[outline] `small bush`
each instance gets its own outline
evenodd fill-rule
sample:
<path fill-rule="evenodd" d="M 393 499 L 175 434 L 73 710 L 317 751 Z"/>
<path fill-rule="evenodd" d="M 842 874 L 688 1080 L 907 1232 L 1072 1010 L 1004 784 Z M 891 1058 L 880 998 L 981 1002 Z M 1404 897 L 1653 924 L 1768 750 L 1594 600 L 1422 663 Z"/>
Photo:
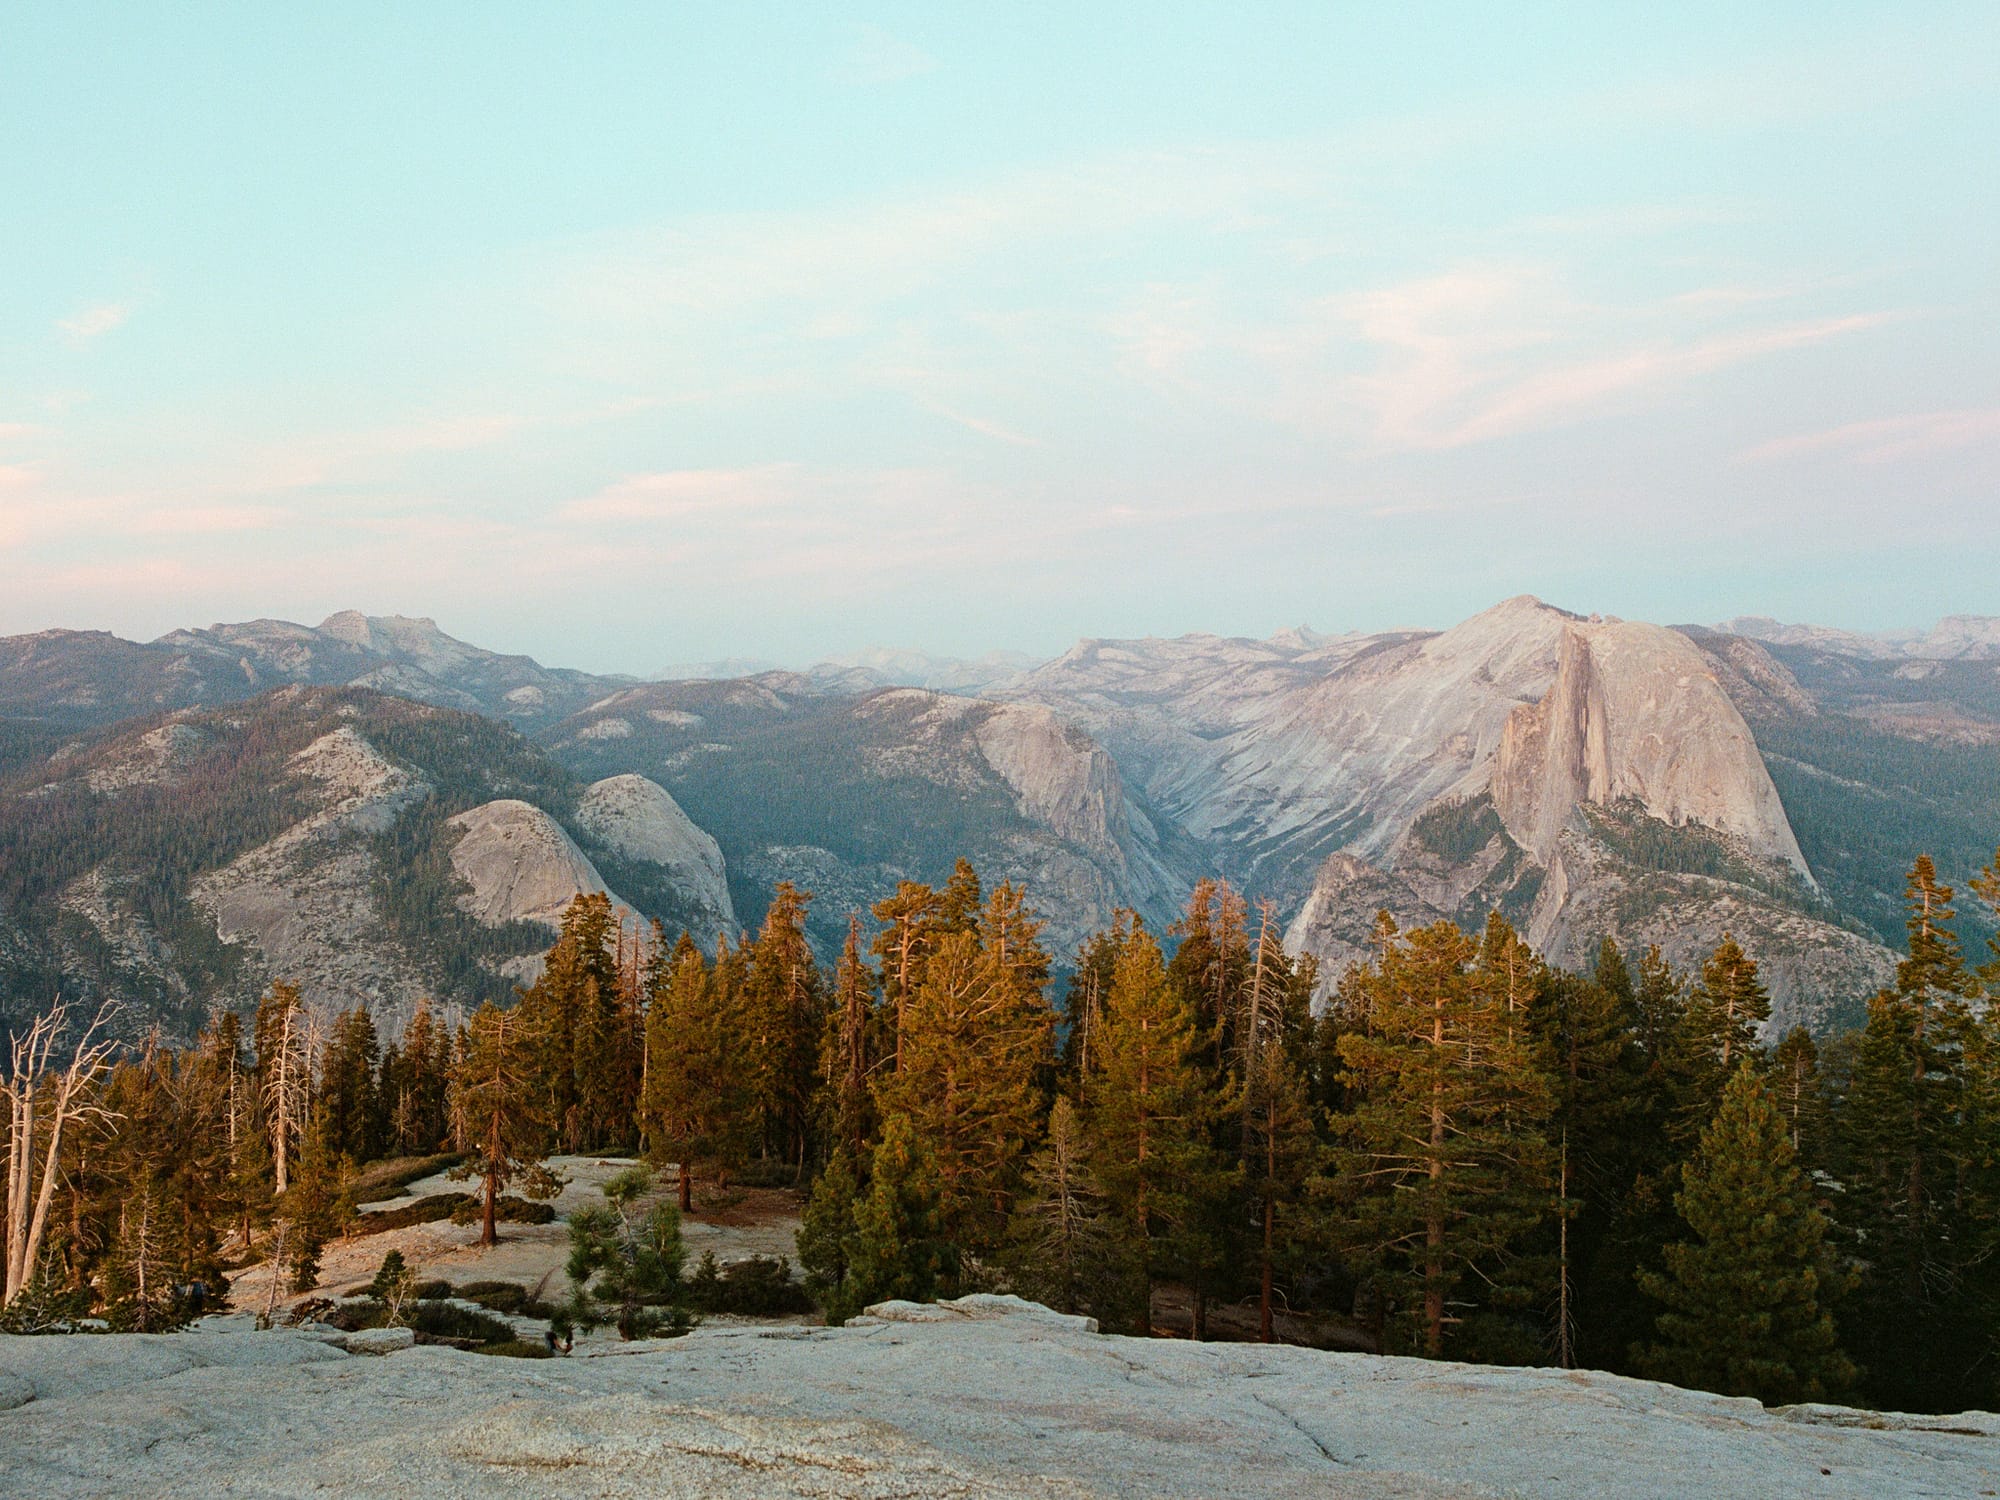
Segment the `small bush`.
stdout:
<path fill-rule="evenodd" d="M 688 1283 L 689 1300 L 702 1312 L 753 1316 L 811 1312 L 815 1304 L 803 1285 L 794 1280 L 788 1258 L 754 1257 L 720 1268 L 711 1252 L 705 1252 Z"/>
<path fill-rule="evenodd" d="M 414 1183 L 454 1167 L 466 1158 L 461 1153 L 445 1153 L 418 1157 L 391 1158 L 372 1163 L 361 1170 L 348 1188 L 351 1200 L 358 1203 L 382 1201 L 398 1196 Z"/>
<path fill-rule="evenodd" d="M 545 1202 L 536 1202 L 510 1195 L 504 1195 L 495 1201 L 495 1221 L 534 1224 L 543 1224 L 555 1221 L 556 1213 L 552 1205 Z M 462 1225 L 480 1222 L 483 1214 L 483 1199 L 477 1194 L 455 1194 L 450 1196 L 464 1198 L 464 1202 L 454 1207 L 450 1215 L 453 1223 Z"/>
<path fill-rule="evenodd" d="M 417 1284 L 414 1294 L 416 1299 L 433 1301 L 452 1297 L 458 1294 L 450 1281 L 440 1278 L 435 1278 Z"/>
<path fill-rule="evenodd" d="M 468 1339 L 487 1344 L 513 1341 L 516 1336 L 511 1325 L 486 1313 L 460 1307 L 450 1302 L 425 1300 L 405 1310 L 405 1323 L 415 1332 L 441 1338 Z"/>
<path fill-rule="evenodd" d="M 481 1345 L 474 1352 L 492 1356 L 531 1359 L 545 1359 L 553 1356 L 545 1342 L 515 1339 Z"/>
<path fill-rule="evenodd" d="M 516 1283 L 501 1281 L 473 1281 L 457 1288 L 456 1295 L 462 1299 L 476 1302 L 491 1311 L 517 1316 L 546 1319 L 558 1311 L 555 1305 L 536 1299 L 527 1288 Z"/>
<path fill-rule="evenodd" d="M 472 1201 L 470 1193 L 452 1192 L 429 1196 L 399 1208 L 357 1214 L 349 1223 L 347 1232 L 351 1238 L 450 1219 L 461 1205 Z"/>
<path fill-rule="evenodd" d="M 450 1219 L 453 1223 L 466 1224 L 478 1222 L 482 1212 L 482 1200 L 477 1194 L 456 1191 L 431 1195 L 399 1208 L 358 1214 L 350 1221 L 346 1232 L 351 1238 Z M 551 1205 L 506 1195 L 496 1201 L 496 1219 L 507 1222 L 539 1224 L 552 1222 L 557 1215 Z"/>

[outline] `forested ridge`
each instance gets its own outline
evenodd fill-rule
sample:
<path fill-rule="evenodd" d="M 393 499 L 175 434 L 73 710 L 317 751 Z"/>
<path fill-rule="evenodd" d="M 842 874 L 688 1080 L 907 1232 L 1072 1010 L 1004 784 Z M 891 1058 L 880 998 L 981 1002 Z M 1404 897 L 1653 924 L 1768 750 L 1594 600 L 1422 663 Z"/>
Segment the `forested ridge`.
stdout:
<path fill-rule="evenodd" d="M 880 1299 L 1007 1288 L 1124 1331 L 1296 1338 L 1448 1359 L 1606 1367 L 1775 1402 L 1829 1399 L 1928 1411 L 1992 1405 L 2000 1365 L 2000 1018 L 1988 1006 L 2000 963 L 1969 964 L 1950 932 L 1955 900 L 1923 858 L 1907 879 L 1907 957 L 1858 1030 L 1818 1044 L 1803 1029 L 1760 1043 L 1769 1004 L 1754 963 L 1728 940 L 1693 974 L 1605 942 L 1587 974 L 1550 967 L 1496 914 L 1480 931 L 1379 922 L 1372 960 L 1345 973 L 1318 1017 L 1308 1007 L 1317 976 L 1227 884 L 1206 881 L 1165 933 L 1127 913 L 1083 944 L 1058 995 L 1039 920 L 1013 885 L 985 889 L 969 864 L 939 888 L 911 882 L 852 921 L 835 964 L 819 964 L 804 934 L 810 894 L 781 884 L 755 938 L 705 949 L 685 934 L 632 939 L 603 897 L 578 897 L 535 985 L 454 1025 L 426 1006 L 398 1038 L 381 1038 L 365 1009 L 311 1014 L 287 985 L 272 986 L 250 1026 L 222 1011 L 191 1049 L 114 1048 L 71 1016 L 14 1039 L 6 1213 L 8 1324 L 55 1327 L 95 1311 L 114 1327 L 161 1328 L 186 1317 L 185 1288 L 267 1256 L 310 1289 L 321 1248 L 352 1217 L 358 1175 L 374 1159 L 453 1153 L 489 1240 L 518 1188 L 544 1193 L 548 1154 L 633 1148 L 678 1180 L 683 1208 L 697 1179 L 792 1180 L 810 1189 L 798 1246 L 809 1292 L 835 1322 Z M 678 1259 L 635 1282 L 634 1240 L 595 1218 L 571 1235 L 596 1247 L 582 1277 L 625 1276 L 628 1315 L 681 1305 Z M 1989 864 L 1971 896 L 2000 904 L 2000 874 Z M 677 1229 L 656 1214 L 647 1234 L 677 1246 Z"/>

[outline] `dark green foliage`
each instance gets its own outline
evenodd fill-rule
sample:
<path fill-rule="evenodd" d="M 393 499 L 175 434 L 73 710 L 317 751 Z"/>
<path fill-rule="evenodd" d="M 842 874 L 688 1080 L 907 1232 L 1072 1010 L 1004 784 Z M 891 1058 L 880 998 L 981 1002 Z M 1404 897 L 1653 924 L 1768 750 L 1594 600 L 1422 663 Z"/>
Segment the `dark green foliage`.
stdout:
<path fill-rule="evenodd" d="M 637 1166 L 613 1176 L 601 1187 L 606 1206 L 578 1209 L 569 1219 L 570 1254 L 565 1267 L 573 1288 L 567 1315 L 580 1327 L 590 1328 L 609 1321 L 624 1339 L 684 1333 L 693 1323 L 684 1302 L 683 1276 L 685 1257 L 678 1212 L 670 1203 L 658 1202 L 641 1214 L 637 1203 L 652 1187 L 650 1172 Z"/>
<path fill-rule="evenodd" d="M 317 1285 L 320 1257 L 325 1246 L 351 1216 L 351 1204 L 343 1192 L 343 1166 L 323 1124 L 310 1130 L 298 1163 L 296 1177 L 279 1202 L 277 1211 L 288 1226 L 286 1253 L 290 1288 L 295 1292 L 308 1291 Z"/>
<path fill-rule="evenodd" d="M 480 1354 L 501 1357 L 531 1359 L 545 1359 L 554 1357 L 554 1353 L 544 1341 L 522 1340 L 517 1338 L 492 1343 L 482 1344 L 473 1351 Z"/>
<path fill-rule="evenodd" d="M 323 1129 L 334 1152 L 354 1162 L 368 1161 L 378 1154 L 384 1132 L 375 1072 L 380 1054 L 378 1038 L 368 1010 L 358 1006 L 340 1015 L 320 1062 L 319 1101 Z"/>
<path fill-rule="evenodd" d="M 1845 1283 L 1822 1246 L 1828 1229 L 1790 1145 L 1783 1118 L 1747 1060 L 1732 1074 L 1716 1117 L 1703 1135 L 1674 1202 L 1692 1235 L 1666 1248 L 1664 1273 L 1641 1273 L 1644 1292 L 1665 1306 L 1657 1322 L 1658 1340 L 1637 1353 L 1641 1368 L 1655 1378 L 1777 1404 L 1836 1399 L 1853 1381 L 1853 1365 L 1840 1351 L 1828 1304 Z"/>
<path fill-rule="evenodd" d="M 794 1277 L 787 1258 L 752 1257 L 723 1267 L 717 1264 L 712 1252 L 705 1252 L 686 1284 L 689 1305 L 702 1313 L 744 1316 L 773 1316 L 811 1312 L 815 1303 L 804 1285 Z"/>
<path fill-rule="evenodd" d="M 457 1165 L 464 1159 L 462 1153 L 446 1152 L 430 1155 L 389 1158 L 375 1161 L 357 1171 L 350 1185 L 351 1196 L 357 1204 L 385 1201 L 399 1196 L 413 1184 L 444 1172 Z"/>
<path fill-rule="evenodd" d="M 1421 847 L 1455 864 L 1465 864 L 1487 847 L 1496 835 L 1504 836 L 1504 828 L 1490 796 L 1483 793 L 1475 798 L 1444 800 L 1434 804 L 1411 824 L 1410 835 Z"/>
<path fill-rule="evenodd" d="M 1358 1266 L 1372 1276 L 1378 1300 L 1396 1306 L 1399 1342 L 1437 1356 L 1460 1319 L 1455 1309 L 1461 1286 L 1506 1266 L 1549 1209 L 1554 1163 L 1541 1125 L 1549 1114 L 1550 1090 L 1530 1051 L 1526 1009 L 1510 1014 L 1511 977 L 1491 963 L 1495 945 L 1483 946 L 1448 922 L 1400 934 L 1384 913 L 1379 958 L 1362 976 L 1370 1001 L 1367 1028 L 1341 1037 L 1340 1049 L 1357 1102 L 1352 1113 L 1336 1118 L 1336 1230 Z"/>
<path fill-rule="evenodd" d="M 358 1213 L 346 1223 L 344 1232 L 351 1236 L 360 1237 L 425 1223 L 449 1221 L 457 1223 L 474 1223 L 480 1215 L 482 1200 L 478 1194 L 454 1191 L 429 1195 L 399 1208 Z M 495 1217 L 498 1222 L 537 1224 L 553 1222 L 556 1216 L 553 1206 L 545 1202 L 534 1202 L 511 1195 L 502 1195 L 495 1200 Z"/>
<path fill-rule="evenodd" d="M 1713 1117 L 1725 1087 L 1741 1061 L 1762 1064 L 1757 1038 L 1771 1011 L 1770 999 L 1756 964 L 1727 933 L 1703 966 L 1697 983 L 1689 992 L 1668 1051 L 1667 1068 L 1674 1109 L 1665 1126 L 1676 1143 L 1692 1144 Z"/>
<path fill-rule="evenodd" d="M 1899 895 L 1912 850 L 1931 850 L 1945 879 L 1962 880 L 1993 851 L 1992 809 L 2000 805 L 2000 759 L 1989 745 L 1930 742 L 1889 734 L 1854 716 L 1825 714 L 1755 723 L 1758 744 L 1808 863 L 1840 910 L 1886 943 L 1897 943 L 1903 930 Z M 1932 683 L 1901 683 L 1886 673 L 1870 683 L 1871 692 L 1938 691 Z M 1967 668 L 1991 678 L 1991 663 L 1944 664 L 1945 669 Z M 1801 654 L 1781 650 L 1775 653 L 1795 668 L 1807 660 Z M 1977 932 L 1990 931 L 1990 919 L 1974 925 Z"/>
<path fill-rule="evenodd" d="M 1976 1020 L 1965 997 L 1970 981 L 1950 932 L 1952 893 L 1925 858 L 1910 873 L 1906 889 L 1909 958 L 1899 968 L 1896 985 L 1869 1002 L 1868 1023 L 1848 1055 L 1835 1133 L 1844 1188 L 1838 1209 L 1845 1235 L 1861 1267 L 1861 1281 L 1844 1321 L 1866 1365 L 1864 1387 L 1874 1401 L 1910 1410 L 1954 1410 L 1984 1400 L 1995 1388 L 1992 1364 L 2000 1314 L 1992 1264 L 2000 1239 L 1995 1223 L 1994 1147 L 1992 1017 Z"/>
<path fill-rule="evenodd" d="M 1671 824 L 1646 814 L 1635 800 L 1607 808 L 1587 803 L 1584 810 L 1594 834 L 1618 859 L 1640 870 L 1704 876 L 1746 886 L 1795 909 L 1824 914 L 1823 906 L 1796 876 L 1760 864 L 1728 836 L 1699 823 Z"/>
<path fill-rule="evenodd" d="M 420 1300 L 405 1309 L 405 1324 L 417 1333 L 441 1339 L 472 1340 L 484 1344 L 504 1343 L 516 1338 L 512 1326 L 499 1318 L 443 1300 Z"/>
<path fill-rule="evenodd" d="M 935 1297 L 940 1281 L 956 1271 L 957 1250 L 941 1237 L 940 1191 L 935 1164 L 904 1117 L 892 1114 L 885 1119 L 882 1137 L 870 1156 L 868 1181 L 862 1184 L 844 1150 L 838 1149 L 813 1190 L 797 1243 L 808 1286 L 824 1307 L 828 1324 L 837 1326 L 875 1302 L 894 1299 L 928 1301 Z"/>
<path fill-rule="evenodd" d="M 1103 1193 L 1089 1167 L 1089 1151 L 1080 1115 L 1067 1097 L 1056 1098 L 1046 1142 L 1030 1163 L 1024 1194 L 1016 1206 L 1001 1263 L 1014 1287 L 1023 1295 L 1063 1312 L 1096 1316 L 1105 1327 L 1131 1327 L 1143 1322 L 1145 1289 L 1142 1264 L 1130 1239 L 1109 1213 Z"/>
<path fill-rule="evenodd" d="M 491 1311 L 510 1315 L 544 1319 L 552 1318 L 559 1310 L 558 1305 L 538 1299 L 530 1289 L 517 1283 L 492 1280 L 475 1280 L 457 1286 L 452 1294 L 461 1299 L 475 1302 Z"/>

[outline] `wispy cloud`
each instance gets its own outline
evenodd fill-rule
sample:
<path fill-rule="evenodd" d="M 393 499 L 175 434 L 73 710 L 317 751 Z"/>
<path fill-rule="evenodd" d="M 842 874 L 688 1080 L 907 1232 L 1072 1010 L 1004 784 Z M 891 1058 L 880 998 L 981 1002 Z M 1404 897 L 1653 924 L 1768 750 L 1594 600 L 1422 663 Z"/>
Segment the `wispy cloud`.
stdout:
<path fill-rule="evenodd" d="M 86 307 L 68 317 L 59 319 L 55 326 L 66 342 L 73 347 L 83 347 L 123 326 L 135 310 L 134 304 L 127 302 L 105 302 Z"/>
<path fill-rule="evenodd" d="M 2000 440 L 2000 407 L 1919 413 L 1852 423 L 1825 430 L 1782 438 L 1755 447 L 1739 455 L 1739 461 L 1754 463 L 1826 454 L 1873 465 L 1951 451 Z"/>
<path fill-rule="evenodd" d="M 1729 317 L 1761 301 L 1722 288 L 1675 294 L 1650 307 L 1606 305 L 1579 298 L 1549 268 L 1477 267 L 1373 291 L 1345 301 L 1344 309 L 1362 339 L 1380 351 L 1377 370 L 1349 381 L 1348 392 L 1372 417 L 1374 440 L 1390 449 L 1447 449 L 1552 428 L 1601 414 L 1623 400 L 1688 382 L 1742 363 L 1877 327 L 1894 315 L 1871 312 L 1739 327 L 1702 327 L 1701 318 Z"/>
<path fill-rule="evenodd" d="M 876 86 L 898 82 L 934 71 L 939 67 L 937 59 L 919 47 L 875 25 L 865 24 L 856 28 L 853 40 L 834 63 L 829 73 L 836 82 L 860 86 Z"/>
<path fill-rule="evenodd" d="M 657 522 L 678 521 L 714 512 L 728 512 L 740 517 L 799 500 L 803 473 L 797 464 L 773 464 L 733 469 L 693 469 L 628 476 L 592 496 L 565 503 L 557 513 L 562 520 L 589 522 Z"/>

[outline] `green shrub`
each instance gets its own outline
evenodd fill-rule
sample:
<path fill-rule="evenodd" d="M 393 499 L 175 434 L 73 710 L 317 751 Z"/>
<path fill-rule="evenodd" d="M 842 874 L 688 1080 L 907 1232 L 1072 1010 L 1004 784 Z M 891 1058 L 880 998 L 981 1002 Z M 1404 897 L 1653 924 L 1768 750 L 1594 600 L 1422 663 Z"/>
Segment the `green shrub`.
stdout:
<path fill-rule="evenodd" d="M 476 1302 L 491 1311 L 517 1316 L 546 1319 L 558 1312 L 556 1305 L 535 1298 L 527 1287 L 511 1282 L 486 1280 L 466 1283 L 457 1288 L 456 1294 L 459 1298 Z"/>
<path fill-rule="evenodd" d="M 415 1157 L 398 1157 L 375 1162 L 361 1170 L 347 1189 L 352 1201 L 359 1203 L 384 1201 L 400 1195 L 412 1184 L 449 1169 L 465 1159 L 462 1153 L 447 1153 Z"/>
<path fill-rule="evenodd" d="M 347 1224 L 347 1234 L 356 1237 L 446 1220 L 461 1224 L 478 1222 L 483 1210 L 481 1197 L 472 1193 L 455 1191 L 431 1195 L 399 1208 L 358 1214 Z M 497 1219 L 505 1222 L 540 1224 L 552 1222 L 557 1215 L 551 1205 L 508 1195 L 498 1199 L 495 1206 Z"/>
<path fill-rule="evenodd" d="M 1436 803 L 1421 814 L 1411 825 L 1411 835 L 1419 846 L 1456 864 L 1463 864 L 1483 850 L 1504 828 L 1489 794 L 1483 794 L 1470 799 L 1457 799 Z"/>
<path fill-rule="evenodd" d="M 543 1341 L 512 1339 L 501 1342 L 484 1344 L 473 1351 L 481 1354 L 502 1357 L 532 1359 L 544 1359 L 552 1357 L 552 1352 Z"/>
<path fill-rule="evenodd" d="M 754 1257 L 720 1268 L 711 1252 L 705 1252 L 688 1283 L 689 1300 L 701 1312 L 755 1316 L 811 1312 L 815 1305 L 805 1287 L 794 1279 L 788 1258 Z"/>
<path fill-rule="evenodd" d="M 424 1300 L 405 1310 L 405 1323 L 414 1331 L 434 1337 L 475 1340 L 483 1344 L 514 1341 L 516 1335 L 511 1325 L 489 1314 L 457 1306 L 451 1302 Z"/>

